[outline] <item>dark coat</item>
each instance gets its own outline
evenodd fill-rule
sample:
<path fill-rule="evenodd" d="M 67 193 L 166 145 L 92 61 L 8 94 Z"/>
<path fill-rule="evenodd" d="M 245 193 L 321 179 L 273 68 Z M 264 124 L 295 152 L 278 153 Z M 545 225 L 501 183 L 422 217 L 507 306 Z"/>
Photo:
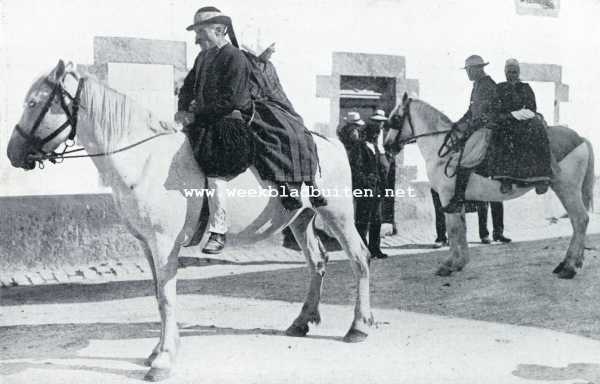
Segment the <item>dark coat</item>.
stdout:
<path fill-rule="evenodd" d="M 244 171 L 249 165 L 254 164 L 263 179 L 279 182 L 300 182 L 313 180 L 318 165 L 316 148 L 311 134 L 304 126 L 302 120 L 294 110 L 282 89 L 272 64 L 259 65 L 234 46 L 228 44 L 222 47 L 210 49 L 199 54 L 180 91 L 178 109 L 189 110 L 191 103 L 195 100 L 196 127 L 192 127 L 188 133 L 197 159 L 204 170 L 211 176 L 234 176 Z M 241 120 L 230 115 L 235 109 L 241 112 Z M 252 117 L 251 127 L 246 124 Z M 206 134 L 202 133 L 201 127 L 206 128 Z"/>
<path fill-rule="evenodd" d="M 487 75 L 476 81 L 474 81 L 470 99 L 469 109 L 457 123 L 462 131 L 471 132 L 481 128 L 494 129 L 496 121 L 497 95 L 497 86 L 490 76 Z"/>
<path fill-rule="evenodd" d="M 337 133 L 338 138 L 344 146 L 348 155 L 349 155 L 351 151 L 353 146 L 357 143 L 356 140 L 351 137 L 352 133 L 356 130 L 360 130 L 360 126 L 354 123 L 346 123 L 345 125 L 339 126 L 336 133 Z"/>
<path fill-rule="evenodd" d="M 249 90 L 250 72 L 245 56 L 234 46 L 228 44 L 220 48 L 216 47 L 200 53 L 194 63 L 194 67 L 186 77 L 179 96 L 178 109 L 182 111 L 189 111 L 195 114 L 195 122 L 186 128 L 196 160 L 208 176 L 232 177 L 244 172 L 254 161 L 253 139 L 247 121 L 251 112 L 252 102 Z M 235 115 L 231 113 L 235 111 L 240 111 Z"/>
<path fill-rule="evenodd" d="M 361 190 L 362 197 L 354 197 L 355 205 L 355 222 L 366 224 L 373 220 L 374 213 L 378 222 L 381 220 L 381 203 L 385 188 L 386 177 L 385 170 L 380 158 L 376 145 L 374 145 L 376 153 L 370 150 L 365 142 L 360 142 L 352 147 L 349 156 L 350 165 L 352 174 L 352 186 L 353 190 Z M 372 196 L 365 196 L 365 190 L 372 191 Z"/>
<path fill-rule="evenodd" d="M 550 148 L 545 126 L 541 118 L 536 118 L 520 121 L 511 116 L 511 112 L 526 108 L 536 113 L 536 102 L 534 93 L 528 84 L 520 82 L 513 84 L 505 82 L 498 84 L 498 96 L 497 107 L 498 125 L 496 130 L 492 133 L 488 166 L 489 171 L 494 179 L 506 179 L 524 183 L 549 181 L 552 174 L 550 163 Z"/>
<path fill-rule="evenodd" d="M 186 77 L 180 92 L 178 106 L 179 111 L 188 111 L 192 100 L 196 102 L 195 114 L 200 122 L 213 122 L 222 118 L 229 114 L 234 110 L 238 110 L 249 115 L 251 110 L 250 79 L 250 69 L 242 52 L 230 43 L 220 48 L 216 47 L 205 51 L 201 51 L 197 57 L 193 68 Z"/>

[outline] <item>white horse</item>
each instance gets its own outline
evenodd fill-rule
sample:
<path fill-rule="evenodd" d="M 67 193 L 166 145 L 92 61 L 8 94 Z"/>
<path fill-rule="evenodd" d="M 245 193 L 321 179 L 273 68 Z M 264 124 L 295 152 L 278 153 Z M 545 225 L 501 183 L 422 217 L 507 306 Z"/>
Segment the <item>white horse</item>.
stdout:
<path fill-rule="evenodd" d="M 156 121 L 151 113 L 138 106 L 132 99 L 113 90 L 91 77 L 82 75 L 61 60 L 49 74 L 36 80 L 27 93 L 24 112 L 11 137 L 7 152 L 12 165 L 28 170 L 44 160 L 70 156 L 64 154 L 57 156 L 54 151 L 76 135 L 79 142 L 90 155 L 104 183 L 112 187 L 115 203 L 131 233 L 139 240 L 152 270 L 161 321 L 161 338 L 147 360 L 150 369 L 146 376 L 146 380 L 161 380 L 172 374 L 179 343 L 179 335 L 175 315 L 177 258 L 181 247 L 187 244 L 197 230 L 205 199 L 185 196 L 184 189 L 205 189 L 205 176 L 193 157 L 191 147 L 185 135 Z M 314 209 L 305 204 L 304 208 L 290 212 L 283 208 L 278 198 L 229 198 L 231 228 L 234 242 L 243 243 L 255 242 L 276 233 L 289 224 L 306 258 L 310 271 L 310 286 L 301 312 L 285 333 L 292 336 L 305 336 L 309 329 L 308 322 L 320 323 L 319 304 L 327 256 L 314 233 L 313 222 L 316 213 L 337 238 L 350 260 L 358 288 L 352 324 L 343 341 L 356 342 L 364 340 L 373 321 L 370 307 L 368 251 L 354 227 L 352 195 L 337 194 L 328 197 L 328 205 Z M 338 141 L 315 136 L 322 170 L 317 181 L 323 190 L 348 190 L 351 184 L 351 175 L 344 148 Z M 258 190 L 269 185 L 254 170 L 232 181 L 243 187 Z"/>
<path fill-rule="evenodd" d="M 588 140 L 581 138 L 573 131 L 565 127 L 549 127 L 548 131 L 551 147 L 559 163 L 560 171 L 551 179 L 551 186 L 565 208 L 573 226 L 573 235 L 564 260 L 552 271 L 562 278 L 572 279 L 576 273 L 575 268 L 582 268 L 586 232 L 589 219 L 587 210 L 592 208 L 594 177 L 594 157 L 592 147 Z M 392 153 L 398 153 L 406 143 L 416 141 L 422 155 L 426 162 L 427 174 L 433 189 L 439 193 L 442 205 L 446 206 L 454 194 L 455 177 L 446 177 L 445 168 L 450 156 L 456 155 L 450 152 L 440 156 L 439 151 L 444 143 L 446 133 L 451 130 L 452 122 L 444 114 L 422 100 L 409 99 L 405 93 L 402 102 L 389 114 L 392 125 L 384 144 Z M 469 260 L 464 212 L 463 208 L 463 213 L 445 214 L 450 244 L 450 255 L 436 272 L 440 276 L 449 276 L 452 272 L 462 270 Z M 510 200 L 521 196 L 534 187 L 516 188 L 507 194 L 500 193 L 500 182 L 473 173 L 470 177 L 465 196 L 467 200 L 494 201 Z"/>

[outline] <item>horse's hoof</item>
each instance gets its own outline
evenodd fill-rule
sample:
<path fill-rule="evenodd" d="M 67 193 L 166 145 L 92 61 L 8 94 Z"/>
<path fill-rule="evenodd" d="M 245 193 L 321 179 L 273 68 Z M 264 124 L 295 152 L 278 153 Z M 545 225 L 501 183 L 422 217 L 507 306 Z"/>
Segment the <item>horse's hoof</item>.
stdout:
<path fill-rule="evenodd" d="M 565 262 L 563 261 L 561 261 L 553 271 L 554 274 L 557 274 L 561 272 L 565 266 Z"/>
<path fill-rule="evenodd" d="M 294 324 L 292 324 L 285 332 L 286 336 L 297 337 L 305 337 L 309 330 L 309 326 L 308 325 L 298 326 Z"/>
<path fill-rule="evenodd" d="M 558 273 L 558 277 L 562 279 L 572 279 L 576 274 L 576 272 L 574 268 L 569 266 L 564 266 Z"/>
<path fill-rule="evenodd" d="M 368 334 L 354 328 L 351 328 L 344 337 L 343 341 L 347 343 L 356 343 L 364 341 L 368 336 Z"/>
<path fill-rule="evenodd" d="M 151 366 L 153 361 L 155 360 L 158 355 L 158 352 L 152 352 L 144 362 L 144 365 L 148 367 L 150 367 Z"/>
<path fill-rule="evenodd" d="M 436 272 L 436 275 L 444 277 L 450 276 L 452 274 L 452 270 L 448 267 L 444 265 L 441 265 Z"/>
<path fill-rule="evenodd" d="M 164 380 L 172 376 L 172 370 L 170 369 L 158 368 L 151 368 L 148 372 L 144 377 L 144 381 L 156 382 Z"/>

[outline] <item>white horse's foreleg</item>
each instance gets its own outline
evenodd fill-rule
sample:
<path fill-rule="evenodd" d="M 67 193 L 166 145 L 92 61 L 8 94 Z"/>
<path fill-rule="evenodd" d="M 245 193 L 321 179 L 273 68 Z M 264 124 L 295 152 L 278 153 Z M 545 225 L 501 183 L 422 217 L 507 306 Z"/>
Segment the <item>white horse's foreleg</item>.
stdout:
<path fill-rule="evenodd" d="M 448 276 L 453 272 L 462 270 L 469 260 L 468 247 L 466 237 L 466 222 L 464 213 L 457 213 L 455 214 L 445 214 L 446 220 L 446 224 L 450 246 L 450 255 L 437 270 L 436 274 L 440 276 Z"/>
<path fill-rule="evenodd" d="M 327 255 L 314 231 L 313 224 L 315 212 L 310 209 L 306 209 L 289 225 L 306 258 L 309 270 L 310 280 L 310 285 L 305 302 L 299 315 L 294 321 L 290 327 L 286 330 L 286 334 L 290 336 L 305 336 L 309 330 L 308 323 L 320 324 L 321 319 L 318 307 L 320 301 L 323 277 L 324 277 L 327 260 Z"/>
<path fill-rule="evenodd" d="M 344 338 L 345 342 L 359 342 L 364 340 L 368 335 L 369 328 L 374 322 L 373 316 L 371 312 L 370 301 L 370 285 L 369 261 L 370 255 L 366 246 L 362 241 L 354 225 L 353 211 L 351 205 L 343 205 L 335 199 L 331 199 L 328 206 L 317 209 L 323 220 L 335 235 L 346 253 L 350 258 L 352 270 L 357 281 L 357 297 L 355 307 L 354 319 L 350 328 Z"/>
<path fill-rule="evenodd" d="M 174 237 L 159 233 L 155 235 L 155 240 L 149 243 L 150 250 L 156 274 L 154 282 L 157 295 L 158 307 L 161 319 L 161 335 L 160 340 L 147 361 L 151 368 L 144 378 L 150 381 L 159 381 L 171 376 L 180 342 L 175 313 L 176 301 L 176 276 L 178 263 L 177 258 L 180 247 L 176 242 Z"/>

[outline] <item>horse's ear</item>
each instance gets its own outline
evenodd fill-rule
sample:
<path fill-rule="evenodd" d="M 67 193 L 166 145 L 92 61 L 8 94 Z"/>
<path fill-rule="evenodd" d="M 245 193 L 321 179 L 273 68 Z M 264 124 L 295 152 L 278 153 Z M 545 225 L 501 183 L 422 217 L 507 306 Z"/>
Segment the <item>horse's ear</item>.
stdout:
<path fill-rule="evenodd" d="M 59 59 L 57 66 L 55 67 L 50 76 L 51 77 L 52 77 L 54 81 L 60 81 L 64 75 L 65 71 L 65 64 L 63 60 Z"/>
<path fill-rule="evenodd" d="M 73 62 L 72 61 L 68 61 L 70 62 L 67 62 L 65 69 L 66 72 L 70 72 L 75 70 L 75 66 Z"/>
<path fill-rule="evenodd" d="M 406 103 L 408 100 L 408 93 L 406 92 L 404 92 L 402 99 L 402 104 L 406 104 Z"/>

